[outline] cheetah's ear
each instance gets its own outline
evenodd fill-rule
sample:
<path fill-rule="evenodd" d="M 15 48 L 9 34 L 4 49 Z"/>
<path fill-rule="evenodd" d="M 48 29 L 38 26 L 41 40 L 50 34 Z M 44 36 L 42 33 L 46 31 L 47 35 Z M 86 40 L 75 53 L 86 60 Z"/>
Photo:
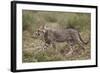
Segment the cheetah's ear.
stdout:
<path fill-rule="evenodd" d="M 45 25 L 44 28 L 46 30 L 50 29 L 48 27 L 48 26 Z"/>

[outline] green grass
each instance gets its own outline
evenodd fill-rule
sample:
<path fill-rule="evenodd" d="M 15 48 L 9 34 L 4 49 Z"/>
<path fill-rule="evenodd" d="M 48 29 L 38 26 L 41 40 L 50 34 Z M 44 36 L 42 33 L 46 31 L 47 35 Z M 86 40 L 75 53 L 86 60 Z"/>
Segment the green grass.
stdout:
<path fill-rule="evenodd" d="M 90 42 L 89 44 L 85 46 L 86 50 L 85 52 L 82 51 L 78 45 L 76 45 L 74 51 L 72 55 L 68 56 L 65 55 L 68 53 L 69 49 L 66 43 L 56 43 L 56 49 L 50 46 L 50 47 L 47 48 L 49 49 L 43 50 L 43 48 L 44 42 L 42 40 L 38 39 L 36 39 L 32 38 L 32 33 L 36 31 L 40 26 L 45 24 L 50 27 L 59 27 L 64 28 L 73 27 L 77 29 L 77 30 L 81 32 L 80 33 L 82 37 L 83 40 L 84 38 L 84 41 L 87 41 L 90 36 L 91 19 L 91 14 L 87 13 L 82 13 L 66 12 L 49 12 L 37 11 L 23 10 L 22 14 L 23 30 L 23 42 L 22 57 L 22 61 L 25 62 L 37 62 L 54 61 L 75 60 L 82 60 L 89 59 L 91 58 L 90 53 L 91 53 L 90 50 L 91 50 L 90 47 Z"/>

